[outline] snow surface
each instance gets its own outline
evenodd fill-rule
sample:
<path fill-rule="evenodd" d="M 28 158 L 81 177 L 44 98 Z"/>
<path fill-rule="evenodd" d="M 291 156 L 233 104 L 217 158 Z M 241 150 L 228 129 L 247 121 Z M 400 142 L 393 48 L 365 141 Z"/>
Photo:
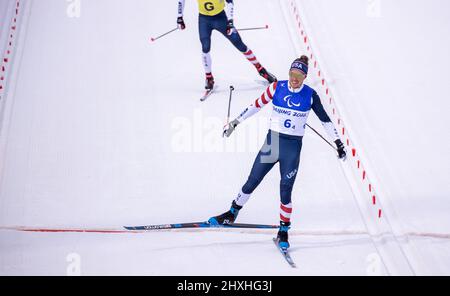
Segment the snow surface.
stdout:
<path fill-rule="evenodd" d="M 255 70 L 233 46 L 217 32 L 213 33 L 212 50 L 213 70 L 219 90 L 205 102 L 199 102 L 204 81 L 197 27 L 197 9 L 195 1 L 187 1 L 185 11 L 187 30 L 173 33 L 153 43 L 148 39 L 175 27 L 176 1 L 134 1 L 100 0 L 82 1 L 80 18 L 67 17 L 68 2 L 55 0 L 23 1 L 25 11 L 20 26 L 20 40 L 14 60 L 15 71 L 0 113 L 0 261 L 0 275 L 67 275 L 71 253 L 80 255 L 82 275 L 348 275 L 384 274 L 449 275 L 450 271 L 450 155 L 450 141 L 446 135 L 449 86 L 446 71 L 450 64 L 449 3 L 445 1 L 380 1 L 380 14 L 375 17 L 370 10 L 373 1 L 349 0 L 296 0 L 323 68 L 331 79 L 336 99 L 377 185 L 393 236 L 373 235 L 366 216 L 352 186 L 355 182 L 346 172 L 348 163 L 340 164 L 330 147 L 310 131 L 305 136 L 300 168 L 293 194 L 291 253 L 299 268 L 289 268 L 270 240 L 277 232 L 260 230 L 214 230 L 158 231 L 143 233 L 39 233 L 16 231 L 14 227 L 65 229 L 120 229 L 122 225 L 155 224 L 200 221 L 226 210 L 246 179 L 267 131 L 269 107 L 239 127 L 232 137 L 226 140 L 220 137 L 228 106 L 228 86 L 233 85 L 232 117 L 236 115 L 264 91 Z M 294 32 L 295 25 L 288 0 L 247 0 L 235 2 L 235 23 L 238 28 L 269 25 L 269 30 L 242 32 L 242 38 L 267 68 L 281 79 L 286 79 L 290 61 L 305 51 Z M 239 216 L 239 222 L 277 224 L 279 212 L 279 173 L 276 166 L 267 176 Z M 321 124 L 312 113 L 308 122 L 322 132 Z M 315 87 L 319 84 L 311 77 L 306 81 Z"/>

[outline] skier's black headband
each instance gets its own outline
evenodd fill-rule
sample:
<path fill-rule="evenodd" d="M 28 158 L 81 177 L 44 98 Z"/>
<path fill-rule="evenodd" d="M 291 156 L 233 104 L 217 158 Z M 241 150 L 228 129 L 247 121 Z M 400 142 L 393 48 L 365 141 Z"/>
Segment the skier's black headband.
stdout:
<path fill-rule="evenodd" d="M 308 72 L 308 67 L 305 63 L 298 61 L 294 61 L 291 66 L 290 70 L 295 69 L 299 70 L 305 74 L 306 76 Z"/>

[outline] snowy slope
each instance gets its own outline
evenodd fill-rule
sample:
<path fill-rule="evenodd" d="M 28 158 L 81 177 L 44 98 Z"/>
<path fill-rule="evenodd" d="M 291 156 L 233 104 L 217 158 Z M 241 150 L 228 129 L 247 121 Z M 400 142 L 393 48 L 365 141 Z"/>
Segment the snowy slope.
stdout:
<path fill-rule="evenodd" d="M 14 5 L 14 0 L 0 1 L 0 52 L 3 54 L 7 44 L 9 29 L 10 22 L 13 10 L 12 6 Z"/>
<path fill-rule="evenodd" d="M 450 159 L 448 154 L 450 142 L 445 136 L 448 120 L 442 111 L 448 110 L 450 105 L 446 97 L 450 91 L 445 70 L 450 64 L 448 53 L 450 46 L 448 21 L 449 17 L 449 3 L 445 1 L 357 1 L 347 0 L 338 2 L 298 0 L 298 4 L 316 51 L 320 56 L 324 70 L 332 81 L 332 88 L 344 117 L 352 127 L 353 136 L 357 141 L 358 151 L 363 154 L 367 169 L 375 181 L 393 229 L 406 242 L 405 250 L 418 274 L 449 274 L 449 267 L 450 199 Z"/>
<path fill-rule="evenodd" d="M 267 131 L 268 108 L 241 126 L 229 140 L 221 139 L 221 132 L 228 103 L 228 85 L 235 85 L 231 114 L 235 116 L 265 89 L 254 80 L 259 79 L 253 67 L 217 32 L 213 33 L 212 55 L 214 73 L 220 90 L 203 104 L 198 101 L 204 81 L 197 27 L 197 9 L 194 1 L 188 1 L 185 11 L 186 31 L 174 33 L 152 44 L 148 39 L 174 27 L 176 4 L 169 1 L 159 2 L 156 11 L 151 1 L 135 0 L 124 6 L 123 1 L 99 0 L 82 2 L 81 18 L 68 18 L 66 2 L 54 0 L 24 1 L 26 7 L 18 53 L 14 62 L 17 72 L 13 90 L 8 93 L 1 127 L 0 225 L 51 228 L 119 228 L 123 225 L 196 221 L 225 211 L 247 177 L 253 161 Z M 287 266 L 270 241 L 274 231 L 164 231 L 140 234 L 35 233 L 0 230 L 0 274 L 66 274 L 68 254 L 75 253 L 81 256 L 82 274 L 230 274 L 306 275 L 311 274 L 396 274 L 395 263 L 386 253 L 387 248 L 372 238 L 347 175 L 330 148 L 311 132 L 305 136 L 300 169 L 293 195 L 292 256 L 301 268 L 293 270 Z M 366 89 L 365 80 L 350 67 L 341 69 L 334 65 L 336 52 L 327 53 L 327 48 L 317 46 L 329 72 L 336 80 L 335 86 L 357 139 L 368 156 L 372 169 L 400 223 L 407 221 L 416 224 L 405 231 L 448 233 L 449 224 L 444 209 L 429 204 L 428 213 L 442 217 L 425 222 L 410 219 L 419 205 L 404 206 L 407 195 L 397 193 L 407 189 L 382 172 L 413 171 L 408 155 L 393 147 L 388 154 L 369 134 L 402 144 L 405 140 L 393 138 L 405 130 L 410 133 L 409 142 L 415 134 L 391 116 L 399 113 L 385 109 L 383 133 L 376 133 L 379 123 L 372 103 L 376 98 L 361 94 L 356 105 L 357 90 L 350 92 L 353 96 L 346 96 L 349 80 L 355 88 Z M 287 2 L 270 0 L 247 0 L 236 3 L 236 26 L 241 27 L 270 25 L 269 31 L 242 32 L 243 39 L 266 67 L 281 79 L 286 79 L 290 63 L 304 48 L 298 47 L 289 27 L 294 25 L 287 15 Z M 256 191 L 239 218 L 239 222 L 278 223 L 279 173 L 276 166 Z M 336 24 L 325 28 L 335 28 L 333 44 L 321 21 L 335 12 L 351 11 L 349 7 L 330 7 L 326 2 L 298 1 L 318 44 L 325 44 L 351 55 L 343 34 Z M 408 259 L 417 262 L 416 251 L 430 250 L 448 258 L 447 241 L 419 237 L 408 254 Z M 442 179 L 428 178 L 421 190 L 428 193 L 439 184 L 432 202 L 440 205 L 449 191 L 444 181 L 449 171 L 441 168 Z M 449 273 L 444 264 L 437 266 L 430 254 L 425 262 L 415 263 L 413 273 Z M 401 93 L 394 96 L 399 107 L 407 104 Z M 429 120 L 443 127 L 445 119 L 430 116 Z M 372 64 L 365 64 L 361 53 L 358 62 L 370 73 Z M 320 124 L 312 114 L 309 123 L 321 130 Z M 425 156 L 413 168 L 419 170 L 426 165 Z M 427 134 L 427 143 L 445 150 Z M 402 182 L 415 182 L 400 173 Z M 372 82 L 382 76 L 367 75 Z M 308 82 L 316 88 L 318 82 L 311 78 Z M 406 62 L 397 64 L 396 69 L 404 69 Z M 363 28 L 358 38 L 366 38 Z M 399 131 L 387 132 L 392 125 Z"/>

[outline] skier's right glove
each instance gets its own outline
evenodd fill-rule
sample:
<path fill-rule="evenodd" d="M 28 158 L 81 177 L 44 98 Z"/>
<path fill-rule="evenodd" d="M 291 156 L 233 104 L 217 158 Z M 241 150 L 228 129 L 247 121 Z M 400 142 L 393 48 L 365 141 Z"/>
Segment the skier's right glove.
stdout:
<path fill-rule="evenodd" d="M 337 145 L 338 158 L 344 161 L 346 160 L 346 150 L 344 145 L 340 139 L 339 139 L 335 141 L 336 147 Z"/>
<path fill-rule="evenodd" d="M 184 30 L 186 27 L 186 25 L 185 25 L 183 17 L 178 17 L 177 20 L 177 24 L 179 29 Z"/>
<path fill-rule="evenodd" d="M 232 134 L 236 127 L 239 123 L 240 122 L 236 119 L 235 119 L 229 123 L 228 124 L 224 126 L 223 135 L 223 137 L 228 137 Z"/>
<path fill-rule="evenodd" d="M 234 26 L 234 24 L 233 19 L 229 19 L 231 20 L 228 20 L 227 25 L 227 30 L 226 28 L 227 35 L 232 35 L 236 30 Z"/>

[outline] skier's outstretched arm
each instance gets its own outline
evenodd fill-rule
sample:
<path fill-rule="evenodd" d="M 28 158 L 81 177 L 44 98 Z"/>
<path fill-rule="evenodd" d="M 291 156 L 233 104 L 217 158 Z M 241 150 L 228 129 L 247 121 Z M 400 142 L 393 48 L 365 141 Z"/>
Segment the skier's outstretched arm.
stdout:
<path fill-rule="evenodd" d="M 234 16 L 234 5 L 233 0 L 226 0 L 227 4 L 226 7 L 226 11 L 227 19 L 229 20 L 233 20 Z"/>
<path fill-rule="evenodd" d="M 229 137 L 232 133 L 236 127 L 238 125 L 248 118 L 252 116 L 258 112 L 266 105 L 271 101 L 276 90 L 277 82 L 275 82 L 267 87 L 266 91 L 249 106 L 243 111 L 241 113 L 238 117 L 226 125 L 224 128 L 223 136 Z"/>
<path fill-rule="evenodd" d="M 324 109 L 319 96 L 315 90 L 312 95 L 313 101 L 312 108 L 314 112 L 318 117 L 330 139 L 332 139 L 336 145 L 338 153 L 338 158 L 345 160 L 346 158 L 346 152 L 345 147 L 341 140 L 337 131 L 333 123 Z"/>
<path fill-rule="evenodd" d="M 226 10 L 227 20 L 227 34 L 230 35 L 236 31 L 235 27 L 234 26 L 234 7 L 233 0 L 227 0 Z"/>

